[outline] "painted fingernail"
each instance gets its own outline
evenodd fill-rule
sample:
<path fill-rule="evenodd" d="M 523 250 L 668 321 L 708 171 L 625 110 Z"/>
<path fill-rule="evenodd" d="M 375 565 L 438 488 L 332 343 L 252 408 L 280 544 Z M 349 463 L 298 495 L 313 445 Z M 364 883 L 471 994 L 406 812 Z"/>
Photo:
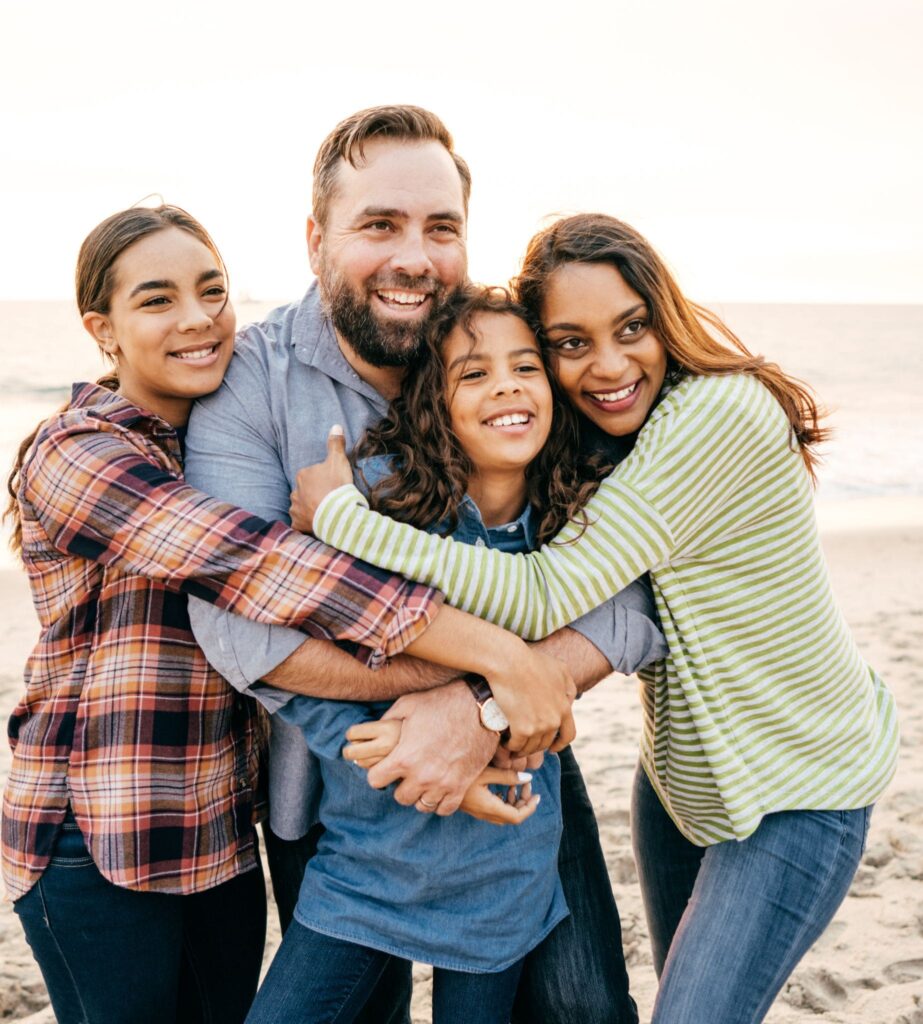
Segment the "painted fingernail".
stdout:
<path fill-rule="evenodd" d="M 534 798 L 536 807 L 541 801 L 541 795 L 537 794 Z"/>
<path fill-rule="evenodd" d="M 527 783 L 531 781 L 533 777 L 531 773 L 525 772 L 517 772 L 518 781 L 521 783 Z"/>
<path fill-rule="evenodd" d="M 334 424 L 331 428 L 329 432 L 330 436 L 340 436 L 344 435 L 344 429 L 342 425 L 338 424 Z"/>

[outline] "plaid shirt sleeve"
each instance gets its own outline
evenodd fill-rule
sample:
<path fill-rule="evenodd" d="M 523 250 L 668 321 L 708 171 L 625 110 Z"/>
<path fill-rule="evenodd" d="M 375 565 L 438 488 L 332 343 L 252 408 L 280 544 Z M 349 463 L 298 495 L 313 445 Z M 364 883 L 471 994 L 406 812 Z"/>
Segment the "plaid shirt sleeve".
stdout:
<path fill-rule="evenodd" d="M 193 489 L 175 474 L 165 454 L 161 460 L 138 448 L 131 432 L 106 420 L 71 411 L 48 424 L 24 467 L 21 497 L 58 550 L 145 577 L 260 622 L 297 627 L 309 635 L 361 644 L 359 656 L 373 668 L 399 653 L 428 627 L 443 598 L 438 592 L 368 565 L 277 523 L 268 522 Z"/>

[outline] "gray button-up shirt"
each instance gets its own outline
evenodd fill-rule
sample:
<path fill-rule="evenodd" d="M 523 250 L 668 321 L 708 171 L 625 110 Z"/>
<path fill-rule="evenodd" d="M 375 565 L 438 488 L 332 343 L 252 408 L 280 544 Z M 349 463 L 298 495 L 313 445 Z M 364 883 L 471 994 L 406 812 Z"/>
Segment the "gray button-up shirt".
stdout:
<path fill-rule="evenodd" d="M 329 429 L 336 422 L 344 426 L 348 450 L 387 411 L 388 401 L 357 375 L 341 352 L 331 323 L 322 313 L 316 283 L 301 301 L 272 311 L 264 322 L 248 326 L 238 335 L 235 353 L 220 390 L 195 403 L 187 433 L 185 476 L 193 486 L 268 519 L 289 522 L 290 496 L 299 468 L 325 459 Z M 190 616 L 195 636 L 211 664 L 239 691 L 252 693 L 272 711 L 282 706 L 292 696 L 259 681 L 309 639 L 296 630 L 263 625 L 190 598 Z M 295 839 L 304 834 L 316 818 L 318 772 L 299 731 L 274 718 L 271 740 L 270 771 L 271 827 L 280 838 Z M 655 653 L 659 630 L 626 630 L 626 608 L 657 622 L 652 602 L 636 593 L 627 602 L 617 597 L 573 625 L 621 671 L 633 671 L 635 656 L 649 660 Z"/>

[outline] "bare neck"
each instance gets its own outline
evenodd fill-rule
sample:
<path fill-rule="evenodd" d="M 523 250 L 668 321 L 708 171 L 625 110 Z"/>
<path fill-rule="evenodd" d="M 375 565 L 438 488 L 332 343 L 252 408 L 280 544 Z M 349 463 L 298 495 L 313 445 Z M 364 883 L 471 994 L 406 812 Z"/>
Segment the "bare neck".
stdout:
<path fill-rule="evenodd" d="M 485 526 L 492 527 L 512 522 L 520 516 L 526 504 L 527 490 L 524 473 L 520 470 L 513 470 L 507 473 L 492 473 L 487 475 L 475 472 L 468 481 L 468 493 L 477 505 Z"/>

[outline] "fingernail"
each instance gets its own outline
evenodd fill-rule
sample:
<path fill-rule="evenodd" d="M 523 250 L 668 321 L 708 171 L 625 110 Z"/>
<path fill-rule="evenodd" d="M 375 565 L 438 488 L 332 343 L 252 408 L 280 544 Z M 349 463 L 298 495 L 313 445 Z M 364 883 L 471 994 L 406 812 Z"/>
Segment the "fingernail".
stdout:
<path fill-rule="evenodd" d="M 331 428 L 329 432 L 331 436 L 344 436 L 344 429 L 342 425 L 338 424 L 334 424 Z"/>
<path fill-rule="evenodd" d="M 535 802 L 536 807 L 541 801 L 541 796 L 542 795 L 538 794 L 534 796 Z"/>
<path fill-rule="evenodd" d="M 531 781 L 533 777 L 531 773 L 525 772 L 517 772 L 518 781 L 521 783 L 527 783 Z"/>

